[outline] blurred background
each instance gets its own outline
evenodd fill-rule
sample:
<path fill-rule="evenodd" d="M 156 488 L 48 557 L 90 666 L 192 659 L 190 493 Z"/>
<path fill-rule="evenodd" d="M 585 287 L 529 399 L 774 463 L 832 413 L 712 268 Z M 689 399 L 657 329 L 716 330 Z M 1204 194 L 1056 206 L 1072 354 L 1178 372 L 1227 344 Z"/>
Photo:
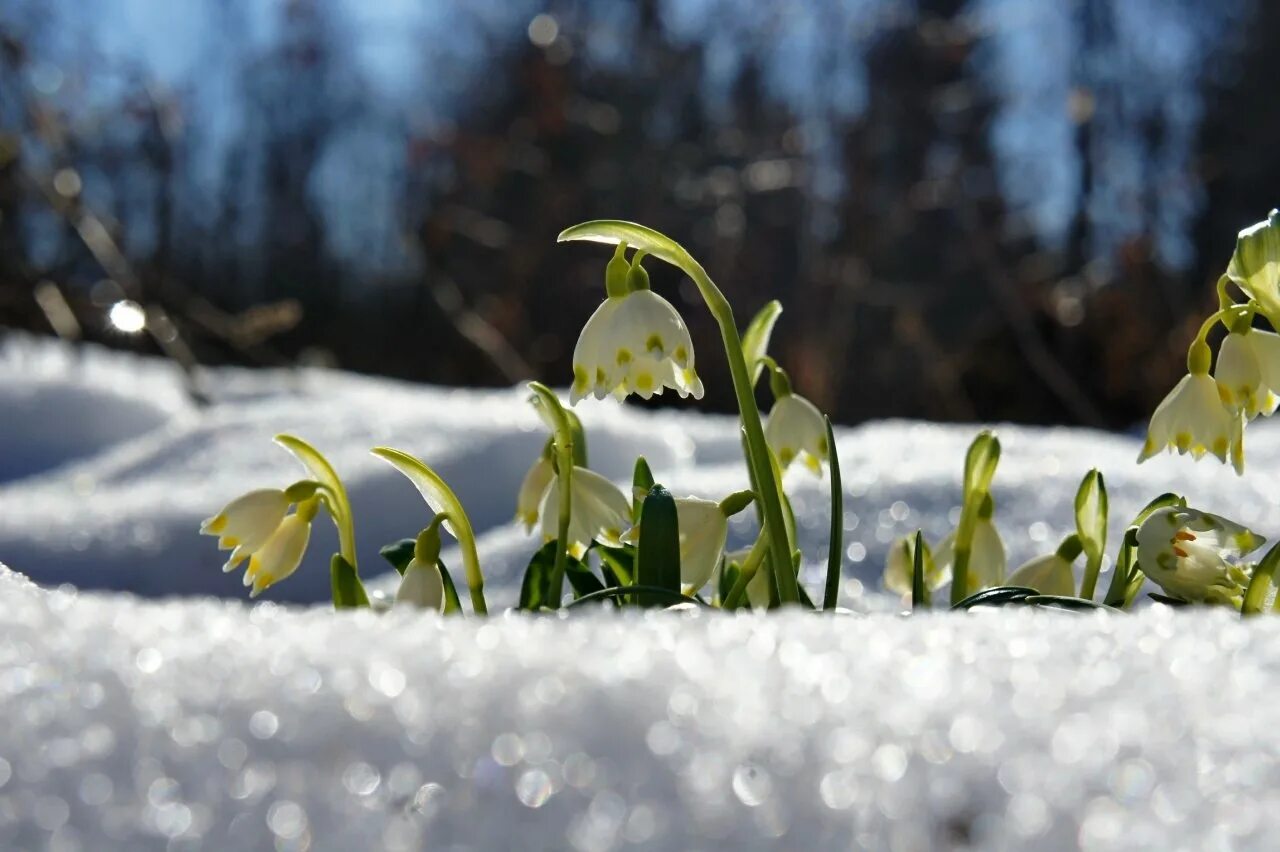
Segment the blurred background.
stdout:
<path fill-rule="evenodd" d="M 1083 424 L 1127 429 L 1143 419 L 1184 369 L 1184 351 L 1241 228 L 1265 217 L 1280 185 L 1280 119 L 1274 85 L 1280 4 L 1263 0 L 683 0 L 540 2 L 513 0 L 8 0 L 0 10 L 0 326 L 167 355 L 197 377 L 196 364 L 320 364 L 435 383 L 495 386 L 535 377 L 565 386 L 577 331 L 601 297 L 606 249 L 554 243 L 560 228 L 600 216 L 642 221 L 686 243 L 730 296 L 742 324 L 770 298 L 786 304 L 772 347 L 799 389 L 845 424 L 883 416 Z M 650 262 L 656 288 L 686 309 L 711 407 L 730 411 L 733 397 L 714 328 L 695 291 L 672 270 Z"/>

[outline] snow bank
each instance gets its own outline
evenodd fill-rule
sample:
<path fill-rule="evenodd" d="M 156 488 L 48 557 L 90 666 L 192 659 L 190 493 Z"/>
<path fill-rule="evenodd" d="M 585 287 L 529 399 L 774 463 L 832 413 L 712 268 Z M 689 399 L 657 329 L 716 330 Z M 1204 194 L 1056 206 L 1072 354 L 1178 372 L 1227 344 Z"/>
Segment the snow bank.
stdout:
<path fill-rule="evenodd" d="M 244 487 L 287 483 L 299 470 L 269 436 L 296 430 L 329 454 L 351 487 L 364 572 L 373 573 L 378 545 L 419 530 L 427 515 L 411 486 L 367 453 L 368 445 L 390 443 L 420 455 L 449 478 L 473 514 L 495 604 L 510 596 L 531 544 L 509 521 L 517 482 L 545 438 L 521 391 L 452 391 L 322 371 L 211 371 L 214 404 L 195 409 L 165 363 L 11 337 L 0 348 L 0 559 L 39 582 L 0 568 L 0 849 L 299 849 L 950 848 L 1266 848 L 1280 825 L 1280 732 L 1270 720 L 1280 623 L 1209 612 L 1174 615 L 1160 606 L 1126 617 L 1005 611 L 967 616 L 653 615 L 473 619 L 330 613 L 323 607 L 244 604 L 235 578 L 222 575 L 211 542 L 196 535 L 197 522 Z M 1280 530 L 1277 485 L 1264 475 L 1280 457 L 1280 432 L 1251 427 L 1251 473 L 1239 481 L 1217 465 L 1171 460 L 1135 467 L 1136 439 L 1079 430 L 1000 427 L 1005 452 L 996 481 L 997 519 L 1015 561 L 1052 548 L 1071 523 L 1071 495 L 1087 466 L 1105 470 L 1117 528 L 1148 498 L 1168 489 L 1269 532 Z M 846 473 L 846 603 L 865 610 L 890 606 L 875 590 L 887 541 L 918 526 L 939 537 L 958 498 L 961 457 L 976 428 L 893 422 L 839 430 L 838 451 Z M 598 405 L 584 409 L 594 466 L 621 481 L 640 451 L 674 492 L 720 496 L 743 485 L 732 419 Z M 826 485 L 799 472 L 791 474 L 811 589 L 825 555 Z M 271 595 L 303 601 L 325 599 L 332 531 L 321 528 L 305 566 Z M 200 597 L 161 601 L 97 589 Z"/>
<path fill-rule="evenodd" d="M 1157 606 L 1131 618 L 1008 611 L 982 616 L 651 616 L 501 617 L 491 621 L 347 614 L 220 601 L 154 602 L 121 595 L 44 591 L 9 574 L 0 579 L 0 848 L 11 849 L 324 849 L 943 849 L 966 845 L 994 849 L 1268 848 L 1280 825 L 1280 733 L 1268 712 L 1280 672 L 1280 621 L 1241 622 L 1227 613 L 1174 614 Z"/>

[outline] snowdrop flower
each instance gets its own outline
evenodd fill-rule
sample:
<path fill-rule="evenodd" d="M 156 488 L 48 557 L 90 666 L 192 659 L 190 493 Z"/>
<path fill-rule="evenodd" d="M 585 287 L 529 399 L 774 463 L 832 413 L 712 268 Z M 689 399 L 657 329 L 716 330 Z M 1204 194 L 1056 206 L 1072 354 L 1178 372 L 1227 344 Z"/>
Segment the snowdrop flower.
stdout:
<path fill-rule="evenodd" d="M 977 518 L 974 528 L 968 572 L 970 592 L 975 592 L 1000 585 L 1004 577 L 1007 565 L 1006 553 L 1001 537 L 990 516 Z M 883 577 L 884 588 L 899 594 L 911 594 L 913 566 L 909 556 L 909 538 L 904 536 L 894 541 L 887 556 Z M 926 562 L 925 584 L 931 590 L 935 590 L 951 581 L 954 567 L 956 530 L 952 530 L 942 540 Z"/>
<path fill-rule="evenodd" d="M 1255 330 L 1246 327 L 1243 331 L 1232 331 L 1224 339 L 1219 351 L 1215 374 L 1224 403 L 1234 411 L 1242 412 L 1248 420 L 1260 414 L 1271 415 L 1280 403 L 1280 335 L 1270 332 Z"/>
<path fill-rule="evenodd" d="M 777 398 L 768 416 L 765 431 L 766 441 L 777 457 L 783 471 L 799 456 L 813 473 L 821 475 L 821 464 L 829 459 L 829 449 L 825 421 L 820 411 L 808 399 L 793 393 L 788 393 Z"/>
<path fill-rule="evenodd" d="M 415 557 L 407 565 L 395 597 L 395 607 L 410 606 L 438 611 L 443 611 L 444 603 L 444 584 L 438 565 L 434 562 L 429 563 L 420 561 Z"/>
<path fill-rule="evenodd" d="M 1083 549 L 1077 536 L 1073 534 L 1063 542 L 1055 553 L 1035 558 L 1025 563 L 1011 574 L 1004 582 L 1005 585 L 1026 587 L 1034 589 L 1041 594 L 1050 595 L 1071 596 L 1075 594 L 1075 582 L 1071 564 Z"/>
<path fill-rule="evenodd" d="M 313 496 L 299 504 L 296 513 L 286 516 L 261 548 L 252 554 L 244 578 L 244 585 L 251 587 L 250 597 L 257 597 L 261 592 L 295 572 L 299 565 L 307 547 L 312 521 L 319 507 L 319 499 Z"/>
<path fill-rule="evenodd" d="M 679 542 L 681 583 L 696 593 L 708 583 L 716 572 L 724 552 L 728 530 L 728 520 L 719 503 L 695 497 L 675 498 Z M 637 524 L 622 537 L 622 541 L 633 544 L 639 542 L 640 528 Z"/>
<path fill-rule="evenodd" d="M 1202 372 L 1192 371 L 1181 380 L 1156 409 L 1152 416 L 1144 445 L 1137 460 L 1141 462 L 1168 448 L 1176 448 L 1179 454 L 1191 453 L 1197 460 L 1208 451 L 1224 462 L 1230 459 L 1237 472 L 1243 472 L 1243 419 L 1225 406 L 1217 381 L 1207 373 L 1207 364 Z"/>
<path fill-rule="evenodd" d="M 1153 512 L 1140 526 L 1137 534 L 1139 566 L 1148 577 L 1159 585 L 1170 595 L 1184 600 L 1228 604 L 1238 608 L 1249 577 L 1245 570 L 1226 561 L 1227 555 L 1242 556 L 1262 545 L 1265 540 L 1241 525 L 1221 517 L 1189 508 L 1167 507 Z"/>
<path fill-rule="evenodd" d="M 442 612 L 445 604 L 444 581 L 438 562 L 441 543 L 439 529 L 448 519 L 446 512 L 435 516 L 429 526 L 422 531 L 416 539 L 413 556 L 406 566 L 395 597 L 395 607 L 409 606 Z"/>
<path fill-rule="evenodd" d="M 616 543 L 624 530 L 630 525 L 631 507 L 624 493 L 606 478 L 588 469 L 575 466 L 572 472 L 568 552 L 579 559 L 593 540 L 600 540 L 607 543 Z M 548 541 L 556 539 L 558 530 L 560 482 L 556 477 L 547 489 L 541 504 L 542 528 L 544 539 Z"/>
<path fill-rule="evenodd" d="M 882 583 L 886 589 L 900 595 L 908 595 L 912 593 L 914 567 L 911 552 L 912 535 L 899 537 L 892 542 L 888 551 L 882 575 Z M 945 574 L 940 563 L 931 555 L 926 542 L 926 557 L 924 561 L 926 587 L 931 590 L 936 589 L 947 582 L 950 577 L 951 564 L 945 566 Z M 943 540 L 942 546 L 950 546 L 954 539 L 954 531 Z"/>
<path fill-rule="evenodd" d="M 704 388 L 694 368 L 694 350 L 688 330 L 680 314 L 666 299 L 649 289 L 647 275 L 637 261 L 631 268 L 626 291 L 618 294 L 613 286 L 609 295 L 587 321 L 576 344 L 573 356 L 573 382 L 571 388 L 571 403 L 575 404 L 590 394 L 601 400 L 610 393 L 620 400 L 633 393 L 647 399 L 669 387 L 683 397 L 703 398 Z"/>
<path fill-rule="evenodd" d="M 539 512 L 542 501 L 555 476 L 554 465 L 545 452 L 532 465 L 523 480 L 517 496 L 516 519 L 525 525 L 526 532 L 531 532 L 539 517 Z"/>
<path fill-rule="evenodd" d="M 204 521 L 200 529 L 201 534 L 218 536 L 218 549 L 233 551 L 224 566 L 224 572 L 231 572 L 245 559 L 261 548 L 281 524 L 292 502 L 283 489 L 259 489 L 247 493 L 233 500 L 214 516 Z"/>
<path fill-rule="evenodd" d="M 1280 211 L 1272 210 L 1265 221 L 1259 222 L 1239 233 L 1235 250 L 1227 269 L 1226 275 L 1257 303 L 1265 314 L 1275 326 L 1280 319 Z"/>

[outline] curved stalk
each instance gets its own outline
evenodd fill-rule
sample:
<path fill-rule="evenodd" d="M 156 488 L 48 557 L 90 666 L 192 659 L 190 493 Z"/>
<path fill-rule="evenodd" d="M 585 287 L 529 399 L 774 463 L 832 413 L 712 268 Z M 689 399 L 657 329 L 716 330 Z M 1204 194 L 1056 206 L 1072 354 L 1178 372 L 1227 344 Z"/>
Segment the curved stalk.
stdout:
<path fill-rule="evenodd" d="M 349 500 L 344 486 L 333 467 L 323 455 L 306 441 L 289 434 L 279 434 L 274 437 L 275 442 L 291 453 L 310 473 L 320 486 L 319 490 L 325 495 L 330 514 L 338 533 L 340 554 L 358 573 L 353 516 Z"/>
<path fill-rule="evenodd" d="M 541 413 L 545 413 L 544 420 L 554 431 L 559 498 L 556 553 L 552 573 L 549 579 L 549 602 L 552 608 L 559 608 L 568 560 L 568 532 L 571 514 L 571 490 L 574 454 L 573 428 L 568 415 L 553 392 L 543 384 L 535 381 L 527 385 L 532 390 Z"/>
<path fill-rule="evenodd" d="M 780 600 L 783 604 L 799 602 L 797 580 L 791 568 L 791 544 L 785 531 L 781 498 L 781 483 L 774 471 L 754 395 L 754 387 L 730 304 L 699 263 L 679 244 L 656 231 L 635 223 L 616 220 L 597 220 L 568 228 L 559 235 L 558 242 L 584 240 L 614 245 L 625 242 L 679 268 L 691 278 L 719 327 L 729 366 L 747 446 L 746 459 L 754 478 L 766 526 L 778 533 L 770 538 L 770 563 Z"/>
<path fill-rule="evenodd" d="M 477 615 L 487 615 L 487 608 L 483 593 L 484 581 L 480 566 L 474 533 L 467 513 L 452 490 L 439 475 L 419 459 L 405 452 L 390 447 L 376 447 L 370 452 L 386 461 L 409 479 L 417 488 L 432 511 L 438 514 L 447 514 L 448 520 L 442 524 L 459 542 L 473 609 Z"/>

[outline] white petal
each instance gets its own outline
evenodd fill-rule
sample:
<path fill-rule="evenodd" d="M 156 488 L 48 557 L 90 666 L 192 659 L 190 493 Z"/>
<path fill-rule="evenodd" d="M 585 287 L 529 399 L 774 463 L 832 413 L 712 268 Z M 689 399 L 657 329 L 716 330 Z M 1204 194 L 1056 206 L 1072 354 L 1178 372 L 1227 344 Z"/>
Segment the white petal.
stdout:
<path fill-rule="evenodd" d="M 244 552 L 251 553 L 259 549 L 276 530 L 289 508 L 290 502 L 282 489 L 258 489 L 247 493 L 231 501 L 217 515 L 203 522 L 200 533 L 219 536 L 219 548 L 224 549 L 243 548 Z"/>
<path fill-rule="evenodd" d="M 1234 410 L 1243 411 L 1251 417 L 1258 413 L 1258 398 L 1262 381 L 1260 366 L 1249 339 L 1252 335 L 1232 332 L 1225 337 L 1220 347 L 1214 373 L 1224 403 Z"/>
<path fill-rule="evenodd" d="M 1074 578 L 1071 565 L 1056 554 L 1049 554 L 1029 561 L 1019 568 L 1004 581 L 1006 585 L 1027 587 L 1035 589 L 1041 594 L 1070 596 L 1075 594 Z"/>
<path fill-rule="evenodd" d="M 444 601 L 444 588 L 442 575 L 437 565 L 421 562 L 415 558 L 409 562 L 395 596 L 395 606 L 412 606 L 439 611 L 443 611 Z"/>
<path fill-rule="evenodd" d="M 969 567 L 969 590 L 974 591 L 1001 585 L 1006 569 L 1006 555 L 1004 546 L 997 529 L 990 519 L 980 518 L 975 525 Z"/>
<path fill-rule="evenodd" d="M 821 413 L 810 401 L 796 394 L 790 394 L 776 401 L 768 416 L 765 428 L 766 441 L 777 456 L 780 464 L 785 469 L 799 454 L 806 454 L 818 462 L 826 461 L 829 454 L 825 422 Z"/>
<path fill-rule="evenodd" d="M 586 468 L 575 467 L 572 475 L 569 531 L 568 535 L 570 548 L 577 555 L 594 540 L 599 539 L 610 542 L 616 542 L 624 529 L 630 525 L 630 504 L 621 490 L 607 479 Z M 557 477 L 547 490 L 541 508 L 543 536 L 549 541 L 558 536 L 560 483 Z"/>
<path fill-rule="evenodd" d="M 571 404 L 575 404 L 590 393 L 601 399 L 609 388 L 613 369 L 608 357 L 612 350 L 610 339 L 612 332 L 612 318 L 623 298 L 610 297 L 601 303 L 585 324 L 575 346 L 573 361 L 574 380 L 571 386 Z"/>
<path fill-rule="evenodd" d="M 294 514 L 285 518 L 275 532 L 259 551 L 251 557 L 245 577 L 253 583 L 252 596 L 257 596 L 261 591 L 291 575 L 298 567 L 305 552 L 309 538 L 310 524 Z"/>
<path fill-rule="evenodd" d="M 538 520 L 540 504 L 554 477 L 554 469 L 550 460 L 541 455 L 530 468 L 523 480 L 517 497 L 516 518 L 526 526 L 526 532 L 531 532 Z"/>
<path fill-rule="evenodd" d="M 717 566 L 723 553 L 728 531 L 727 519 L 716 502 L 691 497 L 676 499 L 677 519 L 679 531 L 682 584 L 692 587 L 695 592 L 701 589 L 709 581 Z"/>

